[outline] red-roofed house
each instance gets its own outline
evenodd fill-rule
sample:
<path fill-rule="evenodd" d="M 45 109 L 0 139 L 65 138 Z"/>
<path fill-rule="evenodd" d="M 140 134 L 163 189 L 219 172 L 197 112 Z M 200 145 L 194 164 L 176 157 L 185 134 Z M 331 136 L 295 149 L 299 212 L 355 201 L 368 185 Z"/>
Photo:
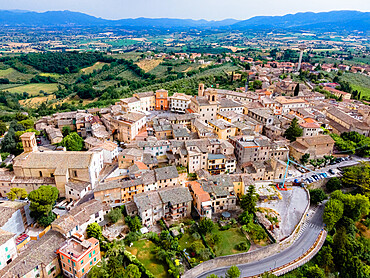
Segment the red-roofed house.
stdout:
<path fill-rule="evenodd" d="M 196 181 L 192 181 L 192 182 L 187 183 L 187 185 L 191 194 L 193 199 L 193 203 L 198 212 L 201 217 L 205 217 L 210 218 L 212 217 L 212 202 L 209 193 L 207 192 L 203 189 L 201 184 Z"/>
<path fill-rule="evenodd" d="M 351 99 L 351 94 L 349 93 L 338 90 L 331 87 L 324 87 L 323 89 L 330 92 L 332 94 L 339 98 L 339 97 L 343 96 L 342 97 L 343 100 L 347 100 Z"/>
<path fill-rule="evenodd" d="M 317 122 L 313 122 L 309 121 L 311 122 L 306 122 L 298 124 L 300 125 L 300 126 L 303 130 L 303 135 L 301 136 L 315 136 L 319 135 L 322 130 Z"/>

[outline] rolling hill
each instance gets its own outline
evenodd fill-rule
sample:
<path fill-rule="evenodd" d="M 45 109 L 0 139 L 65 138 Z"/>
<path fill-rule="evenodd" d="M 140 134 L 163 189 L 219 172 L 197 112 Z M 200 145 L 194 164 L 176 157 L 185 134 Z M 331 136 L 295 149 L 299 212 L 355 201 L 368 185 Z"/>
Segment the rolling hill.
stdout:
<path fill-rule="evenodd" d="M 274 29 L 289 30 L 294 29 L 317 30 L 328 30 L 333 31 L 338 30 L 351 31 L 353 30 L 370 31 L 370 12 L 348 11 L 336 11 L 315 13 L 311 12 L 298 13 L 281 16 L 256 16 L 249 19 L 240 21 L 233 19 L 228 19 L 216 21 L 168 18 L 130 18 L 115 20 L 110 20 L 96 17 L 79 12 L 65 11 L 60 11 L 36 12 L 16 10 L 0 10 L 0 26 L 80 26 L 84 27 L 89 26 L 102 26 L 136 28 L 221 28 L 239 30 L 261 30 L 265 29 L 269 30 Z"/>

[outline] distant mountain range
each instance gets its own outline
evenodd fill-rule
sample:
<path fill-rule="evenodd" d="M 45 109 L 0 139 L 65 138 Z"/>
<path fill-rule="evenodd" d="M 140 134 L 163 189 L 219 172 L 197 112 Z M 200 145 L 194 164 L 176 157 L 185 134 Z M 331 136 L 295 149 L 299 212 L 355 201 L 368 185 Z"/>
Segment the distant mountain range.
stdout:
<path fill-rule="evenodd" d="M 0 26 L 41 26 L 45 27 L 60 26 L 80 26 L 84 27 L 91 26 L 108 26 L 112 27 L 117 26 L 128 28 L 221 28 L 225 28 L 239 30 L 243 30 L 247 29 L 252 30 L 294 29 L 315 30 L 353 30 L 370 31 L 370 12 L 348 11 L 336 11 L 315 13 L 311 12 L 289 14 L 282 16 L 258 16 L 245 20 L 226 19 L 219 21 L 196 20 L 188 19 L 158 18 L 132 18 L 116 20 L 111 20 L 99 18 L 78 12 L 64 11 L 50 11 L 41 13 L 21 10 L 0 10 Z"/>

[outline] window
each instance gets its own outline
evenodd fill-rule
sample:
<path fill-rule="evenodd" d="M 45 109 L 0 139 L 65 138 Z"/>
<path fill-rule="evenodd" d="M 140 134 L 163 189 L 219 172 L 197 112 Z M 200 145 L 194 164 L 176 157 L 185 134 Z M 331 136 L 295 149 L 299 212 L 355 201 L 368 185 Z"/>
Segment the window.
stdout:
<path fill-rule="evenodd" d="M 70 263 L 70 259 L 68 259 L 68 263 Z"/>
<path fill-rule="evenodd" d="M 91 253 L 89 253 L 89 258 L 91 258 Z"/>
<path fill-rule="evenodd" d="M 95 250 L 93 250 L 93 254 L 95 255 Z"/>
<path fill-rule="evenodd" d="M 7 252 L 8 251 L 8 247 L 5 247 L 5 251 Z"/>
<path fill-rule="evenodd" d="M 92 261 L 90 261 L 90 265 L 92 265 Z"/>
<path fill-rule="evenodd" d="M 82 270 L 82 273 L 84 273 L 84 267 Z"/>
<path fill-rule="evenodd" d="M 96 256 L 94 259 L 94 262 L 96 262 Z"/>
<path fill-rule="evenodd" d="M 81 266 L 83 264 L 83 260 L 81 260 Z"/>

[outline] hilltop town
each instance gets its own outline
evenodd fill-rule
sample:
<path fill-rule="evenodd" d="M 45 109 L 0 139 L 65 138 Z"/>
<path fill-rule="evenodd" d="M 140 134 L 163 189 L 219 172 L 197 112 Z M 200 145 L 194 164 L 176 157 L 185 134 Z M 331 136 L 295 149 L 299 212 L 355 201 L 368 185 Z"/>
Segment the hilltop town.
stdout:
<path fill-rule="evenodd" d="M 358 163 L 355 155 L 350 161 L 342 142 L 341 134 L 354 132 L 360 136 L 368 137 L 370 129 L 370 107 L 348 93 L 337 89 L 340 84 L 332 83 L 321 84 L 325 91 L 315 91 L 311 82 L 300 83 L 283 74 L 301 69 L 314 71 L 314 66 L 308 63 L 269 62 L 263 65 L 250 59 L 252 66 L 248 73 L 248 81 L 261 87 L 252 91 L 246 86 L 234 91 L 219 88 L 218 83 L 206 88 L 204 84 L 199 84 L 196 95 L 160 90 L 136 93 L 107 107 L 57 113 L 39 118 L 30 129 L 18 136 L 23 148 L 21 155 L 8 155 L 3 163 L 12 167 L 3 168 L 0 177 L 1 214 L 0 229 L 0 277 L 55 277 L 61 273 L 66 277 L 83 277 L 102 260 L 101 247 L 109 254 L 110 243 L 122 238 L 127 245 L 124 255 L 128 260 L 138 266 L 145 277 L 160 277 L 156 269 L 130 257 L 139 251 L 137 238 L 142 237 L 152 245 L 158 244 L 166 231 L 169 244 L 181 244 L 175 256 L 163 262 L 170 273 L 192 277 L 191 271 L 200 271 L 195 266 L 212 258 L 261 249 L 265 246 L 279 242 L 289 245 L 297 235 L 300 226 L 310 219 L 310 195 L 306 187 L 319 188 L 330 178 L 338 175 L 336 162 L 348 166 Z M 35 219 L 32 192 L 42 192 L 56 187 L 58 197 L 55 204 L 51 204 L 52 221 L 44 225 Z M 322 64 L 321 71 L 347 70 L 370 72 L 368 68 Z M 6 200 L 15 189 L 30 193 L 31 205 L 25 198 L 15 201 Z M 75 150 L 63 141 L 74 134 L 83 140 L 83 148 Z M 249 212 L 243 201 L 247 197 L 259 196 Z M 101 225 L 99 238 L 90 237 L 93 222 Z M 217 238 L 207 235 L 207 226 L 219 225 Z M 242 217 L 252 212 L 256 213 L 257 225 Z M 225 251 L 218 245 L 226 240 L 230 246 Z M 318 240 L 323 236 L 320 226 L 315 227 Z M 236 81 L 242 74 L 232 74 Z M 200 220 L 198 230 L 193 225 Z"/>

